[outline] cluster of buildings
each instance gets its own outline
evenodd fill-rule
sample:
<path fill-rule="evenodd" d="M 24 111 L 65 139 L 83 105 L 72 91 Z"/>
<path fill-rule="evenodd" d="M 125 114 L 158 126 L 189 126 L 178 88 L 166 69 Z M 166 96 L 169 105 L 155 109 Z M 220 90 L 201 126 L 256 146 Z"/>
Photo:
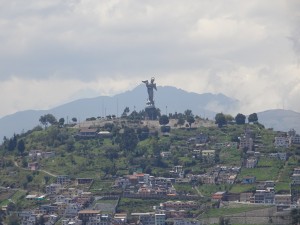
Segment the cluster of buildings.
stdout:
<path fill-rule="evenodd" d="M 86 210 L 87 207 L 91 207 L 95 199 L 91 192 L 86 192 L 76 187 L 72 187 L 68 186 L 71 181 L 67 175 L 57 176 L 57 182 L 46 186 L 44 195 L 39 196 L 35 194 L 28 195 L 25 197 L 26 201 L 39 201 L 39 207 L 35 209 L 31 210 L 22 211 L 18 213 L 22 225 L 35 224 L 42 220 L 47 225 L 51 225 L 56 223 L 58 219 L 61 219 L 63 225 L 71 224 L 78 225 L 84 224 L 89 225 L 94 225 L 98 224 L 105 225 L 110 225 L 115 218 L 111 216 L 114 212 L 110 214 L 104 213 L 100 210 L 94 209 Z M 89 178 L 77 178 L 75 184 L 78 185 L 85 185 L 89 186 L 93 183 L 93 179 Z M 116 224 L 120 224 L 121 219 L 116 219 Z M 46 202 L 50 202 L 49 204 L 45 204 Z"/>
<path fill-rule="evenodd" d="M 40 166 L 38 161 L 41 159 L 47 158 L 51 158 L 55 157 L 55 152 L 51 151 L 34 150 L 30 150 L 32 151 L 29 151 L 29 156 L 28 154 L 29 160 L 28 166 L 27 168 L 34 171 L 40 169 Z"/>
<path fill-rule="evenodd" d="M 175 178 L 155 177 L 148 174 L 142 173 L 135 173 L 131 175 L 126 175 L 122 177 L 116 179 L 114 187 L 123 189 L 123 195 L 129 197 L 137 197 L 137 198 L 161 196 L 176 196 L 176 191 L 173 185 L 175 182 Z"/>
<path fill-rule="evenodd" d="M 300 145 L 300 135 L 296 134 L 295 129 L 294 131 L 293 129 L 286 133 L 284 132 L 278 132 L 277 135 L 274 140 L 274 146 L 277 148 L 287 148 L 294 145 Z"/>
<path fill-rule="evenodd" d="M 204 174 L 199 175 L 195 175 L 194 174 L 193 179 L 197 179 L 200 183 L 205 184 L 232 184 L 234 183 L 241 168 L 240 167 L 230 166 L 215 166 L 211 171 Z"/>

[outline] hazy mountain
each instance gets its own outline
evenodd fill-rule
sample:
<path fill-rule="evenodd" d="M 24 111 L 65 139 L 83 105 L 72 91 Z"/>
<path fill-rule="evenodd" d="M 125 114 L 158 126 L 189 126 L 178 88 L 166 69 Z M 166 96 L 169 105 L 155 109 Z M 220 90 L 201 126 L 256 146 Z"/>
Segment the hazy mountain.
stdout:
<path fill-rule="evenodd" d="M 4 117 L 0 119 L 0 138 L 4 136 L 10 137 L 14 133 L 18 133 L 30 129 L 39 124 L 39 120 L 40 116 L 49 113 L 53 114 L 58 119 L 62 117 L 67 121 L 71 121 L 72 117 L 76 117 L 80 121 L 84 120 L 89 117 L 95 117 L 115 114 L 114 115 L 120 116 L 127 105 L 132 112 L 134 110 L 139 111 L 145 108 L 145 104 L 148 97 L 146 87 L 142 84 L 131 90 L 111 97 L 105 96 L 76 100 L 48 110 L 31 110 L 19 112 Z M 191 109 L 195 115 L 199 115 L 202 117 L 214 118 L 216 112 L 231 112 L 238 108 L 238 101 L 230 98 L 222 94 L 212 94 L 208 93 L 202 94 L 187 92 L 183 90 L 168 86 L 163 87 L 159 86 L 155 92 L 155 101 L 156 107 L 160 108 L 162 114 L 178 112 L 183 112 L 187 109 Z"/>
<path fill-rule="evenodd" d="M 84 120 L 89 117 L 94 117 L 110 115 L 121 115 L 125 107 L 129 107 L 132 112 L 135 108 L 137 112 L 144 109 L 148 95 L 144 85 L 140 85 L 132 90 L 111 97 L 105 96 L 76 100 L 48 110 L 30 110 L 18 112 L 14 114 L 6 116 L 0 119 L 0 141 L 3 136 L 11 137 L 15 133 L 20 133 L 28 130 L 38 125 L 40 116 L 49 113 L 53 114 L 58 119 L 64 117 L 66 122 L 71 121 L 72 117 L 76 117 L 80 121 Z M 213 94 L 209 93 L 201 94 L 187 92 L 183 90 L 168 86 L 162 87 L 159 86 L 155 94 L 155 102 L 157 107 L 161 109 L 162 114 L 178 112 L 183 112 L 187 109 L 191 109 L 194 114 L 206 118 L 213 119 L 216 113 L 221 112 L 226 113 L 230 113 L 234 116 L 238 109 L 239 101 L 228 97 L 222 94 Z M 294 128 L 300 134 L 300 113 L 286 110 L 269 110 L 258 114 L 259 121 L 267 127 L 272 127 L 276 130 L 288 131 L 290 128 Z"/>
<path fill-rule="evenodd" d="M 274 130 L 283 131 L 288 131 L 291 129 L 295 129 L 299 135 L 300 133 L 300 113 L 289 110 L 277 109 L 272 109 L 274 110 L 269 110 L 262 112 L 256 114 L 258 114 L 258 118 L 261 123 L 265 125 L 266 128 L 273 128 Z"/>

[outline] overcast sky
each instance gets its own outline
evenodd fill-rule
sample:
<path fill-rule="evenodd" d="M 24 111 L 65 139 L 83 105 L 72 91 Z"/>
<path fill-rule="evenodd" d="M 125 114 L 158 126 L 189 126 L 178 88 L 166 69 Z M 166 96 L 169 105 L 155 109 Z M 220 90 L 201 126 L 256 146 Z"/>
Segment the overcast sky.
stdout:
<path fill-rule="evenodd" d="M 0 92 L 1 98 L 0 117 L 19 111 L 29 109 L 47 109 L 75 99 L 105 95 L 114 95 L 134 88 L 144 80 L 154 76 L 159 86 L 174 86 L 184 90 L 199 93 L 222 93 L 242 102 L 240 112 L 246 114 L 276 108 L 282 108 L 300 111 L 300 0 L 253 0 L 249 1 L 231 0 L 222 1 L 212 0 L 148 0 L 13 0 L 0 0 Z"/>

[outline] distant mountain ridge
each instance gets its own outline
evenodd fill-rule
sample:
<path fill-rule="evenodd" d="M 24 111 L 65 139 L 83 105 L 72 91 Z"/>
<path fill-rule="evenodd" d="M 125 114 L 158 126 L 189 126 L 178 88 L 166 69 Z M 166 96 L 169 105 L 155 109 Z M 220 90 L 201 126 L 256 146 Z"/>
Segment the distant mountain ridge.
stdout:
<path fill-rule="evenodd" d="M 110 97 L 108 96 L 101 96 L 93 98 L 79 99 L 48 110 L 31 110 L 21 111 L 4 117 L 0 119 L 0 139 L 4 136 L 10 137 L 15 133 L 20 133 L 28 130 L 38 125 L 40 116 L 51 113 L 58 119 L 63 117 L 66 123 L 76 116 L 79 122 L 85 120 L 86 118 L 110 115 L 115 115 L 120 116 L 125 108 L 129 107 L 131 112 L 134 110 L 139 111 L 145 108 L 145 104 L 148 96 L 145 86 L 141 84 L 132 90 Z M 239 105 L 239 101 L 228 97 L 222 94 L 214 94 L 208 93 L 200 94 L 189 92 L 170 86 L 159 86 L 155 92 L 155 101 L 156 107 L 160 108 L 162 114 L 178 112 L 183 112 L 187 109 L 191 109 L 194 114 L 206 118 L 213 119 L 216 113 L 220 112 L 227 113 L 231 113 L 238 112 Z M 299 134 L 300 128 L 294 125 L 299 123 L 300 114 L 298 113 L 286 110 L 282 111 L 275 110 L 274 117 L 272 114 L 273 110 L 258 113 L 259 121 L 267 127 L 271 126 L 279 130 L 287 130 L 293 127 Z M 281 123 L 276 123 L 276 121 L 285 121 L 285 124 Z M 287 118 L 290 116 L 296 120 Z"/>
<path fill-rule="evenodd" d="M 291 110 L 277 109 L 271 109 L 273 110 L 268 110 L 261 112 L 257 113 L 258 115 L 259 121 L 267 128 L 273 128 L 274 130 L 281 131 L 288 131 L 291 129 L 295 129 L 298 134 L 300 134 L 300 113 Z"/>

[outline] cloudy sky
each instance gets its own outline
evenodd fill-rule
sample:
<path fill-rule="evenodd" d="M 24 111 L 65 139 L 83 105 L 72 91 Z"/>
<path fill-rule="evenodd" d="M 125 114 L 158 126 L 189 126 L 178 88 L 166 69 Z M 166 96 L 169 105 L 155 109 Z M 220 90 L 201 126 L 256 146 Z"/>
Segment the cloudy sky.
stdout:
<path fill-rule="evenodd" d="M 250 1 L 230 0 L 177 0 L 63 0 L 0 0 L 0 92 L 1 98 L 0 117 L 22 110 L 31 109 L 47 109 L 76 99 L 104 95 L 114 95 L 133 88 L 140 84 L 142 80 L 149 79 L 154 76 L 158 85 L 163 86 L 168 85 L 198 93 L 222 93 L 242 102 L 240 112 L 247 114 L 273 108 L 284 108 L 300 112 L 300 25 L 300 0 L 254 0 Z"/>

